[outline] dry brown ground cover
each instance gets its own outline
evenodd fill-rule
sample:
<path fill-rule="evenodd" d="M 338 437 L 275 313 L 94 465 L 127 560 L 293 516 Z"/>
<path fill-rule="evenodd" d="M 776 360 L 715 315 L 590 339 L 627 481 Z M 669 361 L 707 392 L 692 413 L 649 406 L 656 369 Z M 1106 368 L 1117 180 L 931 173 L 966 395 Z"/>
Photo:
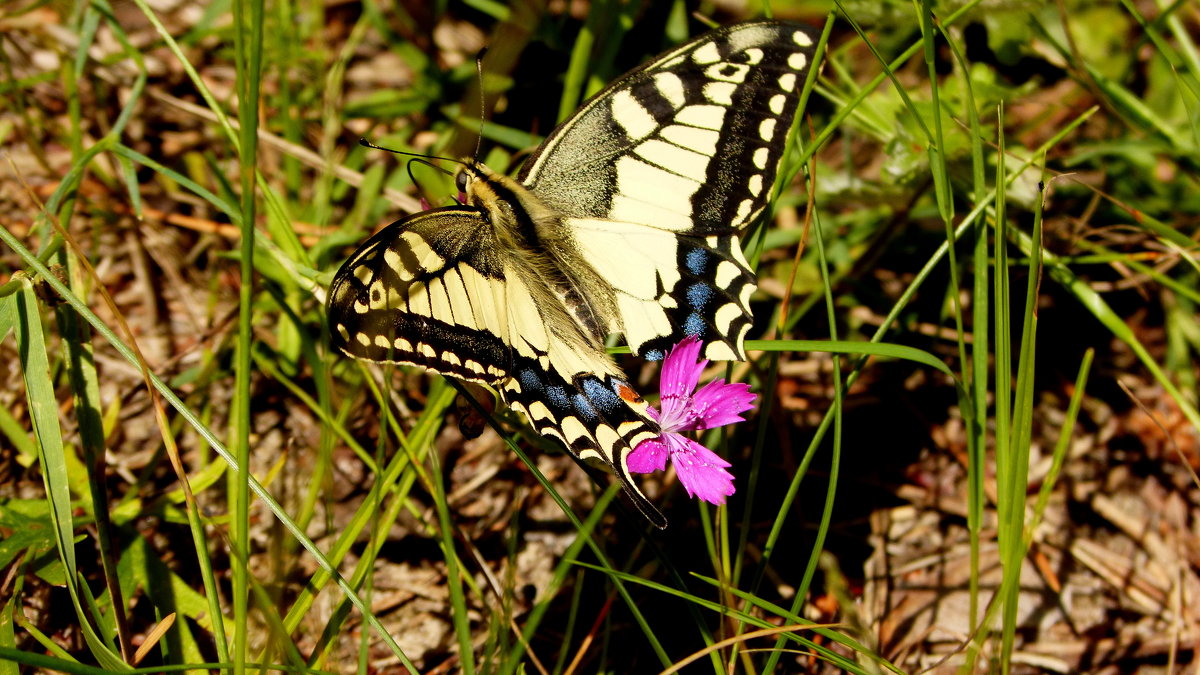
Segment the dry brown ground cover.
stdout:
<path fill-rule="evenodd" d="M 629 602 L 594 568 L 596 553 L 578 552 L 578 531 L 493 429 L 466 440 L 436 375 L 390 372 L 386 393 L 373 392 L 359 367 L 324 350 L 321 288 L 346 255 L 373 230 L 418 206 L 404 162 L 355 146 L 357 138 L 451 156 L 471 153 L 479 116 L 472 55 L 490 44 L 485 158 L 497 170 L 514 165 L 553 126 L 581 25 L 598 34 L 590 75 L 602 83 L 659 50 L 671 5 L 566 2 L 492 3 L 378 5 L 329 0 L 268 5 L 257 167 L 285 210 L 260 203 L 251 378 L 251 471 L 330 558 L 344 532 L 358 531 L 335 564 L 348 577 L 369 570 L 361 595 L 416 669 L 433 674 L 522 663 L 526 672 L 653 672 L 661 663 L 629 605 L 636 606 L 674 663 L 712 642 L 755 629 L 669 594 L 628 582 Z M 1195 671 L 1200 589 L 1200 433 L 1195 423 L 1197 361 L 1198 103 L 1192 38 L 1200 31 L 1195 4 L 995 3 L 961 19 L 951 33 L 969 63 L 982 118 L 988 186 L 995 178 L 996 104 L 1002 100 L 1010 171 L 1061 132 L 1049 148 L 1043 245 L 1074 277 L 1038 277 L 1036 361 L 1023 405 L 1030 429 L 1024 512 L 1029 548 L 1020 571 L 1011 662 L 1002 662 L 1000 635 L 982 642 L 976 671 L 1145 673 Z M 844 393 L 838 460 L 827 437 L 810 464 L 808 446 L 835 399 L 831 354 L 785 350 L 732 369 L 770 401 L 726 445 L 738 479 L 753 480 L 754 505 L 744 530 L 746 483 L 726 511 L 697 510 L 669 475 L 644 481 L 673 524 L 647 538 L 635 512 L 611 508 L 594 535 L 616 569 L 735 608 L 747 603 L 691 574 L 730 578 L 729 564 L 741 571 L 739 589 L 786 607 L 794 601 L 819 534 L 825 551 L 800 613 L 855 639 L 857 648 L 809 631 L 796 632 L 876 673 L 872 651 L 904 672 L 958 672 L 1002 577 L 994 417 L 985 421 L 977 558 L 971 555 L 970 436 L 951 377 L 910 360 L 873 360 Z M 237 153 L 180 61 L 138 5 L 27 2 L 0 7 L 0 226 L 32 251 L 44 251 L 59 221 L 91 265 L 58 268 L 104 324 L 137 345 L 146 363 L 221 440 L 233 439 L 240 227 L 218 205 L 238 202 Z M 789 301 L 794 322 L 782 338 L 830 339 L 821 292 L 828 283 L 841 340 L 864 340 L 886 322 L 886 342 L 918 347 L 963 373 L 945 262 L 926 279 L 921 270 L 945 238 L 923 140 L 893 83 L 859 92 L 882 67 L 847 21 L 838 18 L 806 126 L 818 132 L 851 105 L 817 155 L 815 200 L 823 210 L 830 275 L 824 283 L 811 243 L 795 258 L 807 204 L 800 182 L 783 194 L 762 255 L 755 338 L 774 339 L 778 307 Z M 79 574 L 113 622 L 90 493 L 106 491 L 132 646 L 153 644 L 147 664 L 219 660 L 183 496 L 141 371 L 98 335 L 92 336 L 106 461 L 90 483 L 62 340 L 71 310 L 43 287 L 41 309 L 71 483 Z M 21 352 L 7 322 L 0 329 L 0 647 L 93 663 L 52 538 L 31 535 L 46 526 L 45 489 Z M 249 631 L 250 657 L 335 671 L 403 672 L 399 659 L 332 585 L 318 587 L 319 566 L 259 500 L 253 503 L 248 568 L 257 582 Z M 230 8 L 159 0 L 149 7 L 223 110 L 238 117 Z M 196 494 L 223 613 L 231 611 L 231 474 L 197 431 L 171 411 L 168 425 Z M 936 71 L 943 80 L 948 166 L 959 222 L 975 205 L 961 63 L 939 38 Z M 585 516 L 603 494 L 566 456 L 539 446 L 512 416 L 502 418 L 565 501 Z M 922 38 L 910 4 L 848 7 L 889 60 Z M 1011 226 L 1029 233 L 1038 196 L 1036 168 L 1008 188 Z M 896 82 L 929 114 L 929 73 L 919 53 L 896 68 Z M 1016 237 L 1011 241 L 1013 335 L 1019 339 L 1028 266 Z M 760 670 L 766 655 L 725 649 L 688 669 Z M 844 667 L 789 643 L 778 670 L 835 673 Z M 969 243 L 958 247 L 966 346 L 975 343 Z M 10 307 L 27 261 L 0 245 L 0 278 Z M 73 167 L 118 124 L 120 145 L 155 165 L 109 150 Z M 806 476 L 775 540 L 768 539 L 794 475 Z M 825 15 L 802 3 L 783 4 L 779 14 L 820 26 Z M 733 2 L 698 8 L 725 24 L 750 14 Z M 450 539 L 467 586 L 460 608 L 445 545 Z M 644 391 L 654 391 L 655 366 L 623 361 Z M 424 441 L 420 450 L 398 448 L 390 422 Z M 1095 353 L 1084 392 L 1075 383 L 1087 351 Z M 839 481 L 827 524 L 821 524 L 831 475 Z M 165 638 L 150 633 L 170 610 L 178 613 Z M 767 624 L 788 625 L 787 613 L 757 608 Z M 1079 393 L 1078 422 L 1064 428 L 1069 400 Z M 280 625 L 308 588 L 314 602 Z M 381 497 L 377 490 L 384 467 L 399 467 Z M 774 637 L 754 637 L 743 648 L 770 649 Z M 526 625 L 534 628 L 524 655 L 515 648 Z M 452 525 L 445 535 L 437 505 L 447 505 Z M 463 663 L 461 624 L 475 657 Z M 1175 240 L 1145 225 L 1150 219 L 1177 233 Z M 916 279 L 925 283 L 911 301 L 900 300 Z"/>

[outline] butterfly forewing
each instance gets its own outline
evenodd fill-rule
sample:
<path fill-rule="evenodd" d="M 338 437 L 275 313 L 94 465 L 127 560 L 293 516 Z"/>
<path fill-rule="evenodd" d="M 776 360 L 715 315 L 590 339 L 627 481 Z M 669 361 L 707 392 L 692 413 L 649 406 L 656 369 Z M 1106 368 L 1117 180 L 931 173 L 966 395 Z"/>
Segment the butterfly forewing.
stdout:
<path fill-rule="evenodd" d="M 346 262 L 330 285 L 329 310 L 333 346 L 353 356 L 372 361 L 418 365 L 447 375 L 494 386 L 508 405 L 520 411 L 541 434 L 558 440 L 579 459 L 600 462 L 613 470 L 639 508 L 660 528 L 667 522 L 636 487 L 625 464 L 629 454 L 640 443 L 659 434 L 658 425 L 648 416 L 646 403 L 634 392 L 610 357 L 572 319 L 568 309 L 552 290 L 539 286 L 536 271 L 528 268 L 517 254 L 504 248 L 491 225 L 473 208 L 453 207 L 415 214 L 380 231 Z"/>
<path fill-rule="evenodd" d="M 666 348 L 688 334 L 706 342 L 705 356 L 717 359 L 744 359 L 743 339 L 750 326 L 749 296 L 755 288 L 753 275 L 742 256 L 736 235 L 765 209 L 799 101 L 799 90 L 813 61 L 814 33 L 808 28 L 782 22 L 752 22 L 718 30 L 666 54 L 612 84 L 555 131 L 526 164 L 518 178 L 552 208 L 568 217 L 565 222 L 583 246 L 593 249 L 612 246 L 614 237 L 627 241 L 625 248 L 647 251 L 636 242 L 651 238 L 657 243 L 650 255 L 654 279 L 616 288 L 622 294 L 620 325 L 634 353 L 660 359 Z M 617 266 L 621 279 L 646 277 L 645 256 Z M 633 224 L 675 235 L 648 233 L 639 237 Z"/>
<path fill-rule="evenodd" d="M 512 359 L 503 270 L 490 225 L 475 210 L 454 207 L 415 214 L 380 231 L 342 266 L 330 287 L 328 306 L 333 346 L 353 356 L 373 361 L 413 364 L 475 382 L 496 386 L 508 376 Z"/>

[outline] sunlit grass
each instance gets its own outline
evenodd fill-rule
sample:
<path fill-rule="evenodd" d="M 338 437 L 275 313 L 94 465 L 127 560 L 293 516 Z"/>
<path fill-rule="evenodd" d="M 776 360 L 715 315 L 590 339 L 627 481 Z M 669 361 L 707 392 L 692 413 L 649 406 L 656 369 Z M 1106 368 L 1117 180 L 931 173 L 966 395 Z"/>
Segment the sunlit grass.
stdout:
<path fill-rule="evenodd" d="M 873 368 L 900 362 L 951 401 L 942 413 L 962 421 L 971 606 L 953 662 L 965 672 L 1009 671 L 1018 642 L 1018 579 L 1093 384 L 1108 373 L 1089 350 L 1080 364 L 1045 364 L 1038 316 L 1045 298 L 1078 303 L 1119 343 L 1198 431 L 1195 363 L 1200 352 L 1195 231 L 1200 62 L 1185 20 L 1175 14 L 1146 18 L 1129 2 L 1117 16 L 1151 55 L 1144 92 L 1135 74 L 1094 56 L 1096 45 L 1052 9 L 1002 8 L 1089 94 L 1088 105 L 1064 106 L 1043 129 L 1013 128 L 1014 109 L 1045 104 L 1036 86 L 1009 84 L 994 62 L 974 62 L 962 28 L 974 19 L 970 6 L 950 15 L 900 13 L 890 28 L 850 7 L 825 18 L 830 47 L 821 76 L 809 83 L 807 117 L 798 121 L 773 217 L 747 240 L 763 281 L 756 307 L 763 338 L 749 343 L 751 362 L 728 371 L 761 391 L 759 415 L 733 433 L 704 439 L 744 467 L 732 507 L 691 506 L 669 480 L 659 498 L 672 514 L 672 532 L 652 534 L 611 488 L 567 497 L 537 459 L 548 447 L 503 410 L 492 421 L 523 480 L 519 502 L 547 493 L 565 514 L 550 531 L 515 508 L 503 516 L 463 515 L 463 481 L 442 441 L 459 391 L 440 378 L 355 363 L 327 350 L 323 288 L 348 251 L 386 220 L 417 208 L 413 179 L 435 199 L 438 179 L 354 144 L 358 136 L 405 151 L 469 155 L 479 130 L 479 85 L 467 47 L 490 42 L 482 152 L 493 169 L 513 170 L 542 136 L 625 67 L 668 44 L 641 44 L 639 5 L 596 1 L 585 20 L 526 17 L 498 2 L 467 2 L 488 34 L 464 32 L 458 51 L 414 40 L 419 20 L 367 2 L 351 18 L 321 4 L 237 2 L 181 29 L 138 0 L 138 25 L 104 3 L 80 4 L 62 15 L 56 67 L 33 67 L 6 48 L 0 137 L 31 164 L 5 163 L 5 188 L 37 196 L 25 177 L 55 156 L 54 183 L 28 227 L 0 220 L 0 357 L 11 362 L 21 391 L 0 414 L 6 457 L 41 482 L 39 495 L 0 499 L 0 564 L 10 577 L 0 596 L 0 675 L 28 666 L 83 673 L 128 670 L 139 663 L 242 671 L 259 663 L 301 671 L 347 672 L 390 667 L 478 672 L 630 672 L 708 661 L 712 671 L 792 672 L 797 663 L 859 673 L 910 670 L 861 616 L 843 578 L 859 576 L 831 554 L 865 449 L 848 443 L 847 408 L 870 392 Z M 138 344 L 152 339 L 108 279 L 125 251 L 101 249 L 113 202 L 137 217 L 170 208 L 237 229 L 233 239 L 211 233 L 193 263 L 212 279 L 202 315 L 225 326 L 204 336 L 186 371 L 148 358 Z M 426 659 L 411 657 L 408 636 L 388 623 L 385 565 L 412 557 L 431 570 L 452 636 Z M 1165 350 L 1153 349 L 1091 281 L 1111 269 L 1141 277 L 1164 314 Z M 1052 367 L 1075 381 L 1051 443 L 1052 470 L 1034 491 L 1028 476 L 1044 407 L 1038 376 Z M 122 419 L 146 395 L 160 442 L 139 476 L 112 466 L 138 449 L 120 445 Z M 189 116 L 204 141 L 174 154 L 144 139 L 176 129 L 141 129 L 159 106 Z M 528 597 L 516 571 L 530 542 L 562 533 L 574 533 L 548 563 L 540 596 Z M 1135 246 L 1048 231 L 1084 210 L 1138 232 Z M 46 632 L 24 615 L 31 588 L 64 589 L 68 631 Z M 784 398 L 804 353 L 816 364 L 813 426 L 802 428 Z M 914 252 L 887 294 L 876 291 L 860 261 L 887 248 Z M 278 416 L 314 421 L 274 457 L 255 456 Z M 561 81 L 530 84 L 513 79 L 527 60 L 551 52 L 562 59 Z M 996 589 L 980 582 L 981 547 L 998 542 L 1004 577 Z M 355 79 L 391 68 L 408 79 L 364 94 Z M 660 18 L 676 43 L 689 33 L 683 2 Z M 104 385 L 118 362 L 144 381 L 116 392 Z M 351 498 L 338 489 L 350 461 L 369 477 Z M 15 12 L 5 18 L 42 51 L 45 35 Z M 1105 170 L 1124 176 L 1100 188 L 1071 174 Z M 98 115 L 96 100 L 120 88 L 120 104 Z M 923 338 L 920 322 L 941 328 L 946 344 Z M 48 86 L 62 111 L 39 108 Z M 782 454 L 795 461 L 789 476 L 776 476 Z M 184 84 L 162 82 L 164 61 Z M 659 607 L 681 608 L 666 625 Z M 778 447 L 783 428 L 795 447 Z"/>

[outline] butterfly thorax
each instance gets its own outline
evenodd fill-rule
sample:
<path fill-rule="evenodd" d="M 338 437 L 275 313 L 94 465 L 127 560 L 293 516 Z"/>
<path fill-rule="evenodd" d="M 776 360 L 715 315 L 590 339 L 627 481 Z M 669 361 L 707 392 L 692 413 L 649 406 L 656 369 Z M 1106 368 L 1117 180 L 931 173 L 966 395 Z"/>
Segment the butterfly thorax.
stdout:
<path fill-rule="evenodd" d="M 619 329 L 619 322 L 611 288 L 585 260 L 562 221 L 562 216 L 548 206 L 530 190 L 511 178 L 494 172 L 479 162 L 468 162 L 462 167 L 467 179 L 464 186 L 468 204 L 478 208 L 492 225 L 499 245 L 506 248 L 524 264 L 520 271 L 537 282 L 534 287 L 551 289 L 570 313 L 573 323 L 591 346 L 602 347 L 606 335 Z"/>

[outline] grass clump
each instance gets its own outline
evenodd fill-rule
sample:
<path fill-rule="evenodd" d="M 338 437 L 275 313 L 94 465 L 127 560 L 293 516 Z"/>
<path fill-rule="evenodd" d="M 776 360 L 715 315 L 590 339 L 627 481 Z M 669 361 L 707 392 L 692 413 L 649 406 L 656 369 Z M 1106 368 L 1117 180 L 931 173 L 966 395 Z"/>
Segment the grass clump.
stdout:
<path fill-rule="evenodd" d="M 761 404 L 748 422 L 704 440 L 734 464 L 738 491 L 724 508 L 691 503 L 669 474 L 644 481 L 673 524 L 657 534 L 509 413 L 495 412 L 500 427 L 468 440 L 458 426 L 473 415 L 445 380 L 417 369 L 366 367 L 327 350 L 323 289 L 349 251 L 382 224 L 453 192 L 437 173 L 357 145 L 359 136 L 396 149 L 445 156 L 471 155 L 482 123 L 482 157 L 493 169 L 511 172 L 578 103 L 626 70 L 704 28 L 687 3 L 508 4 L 479 1 L 417 8 L 360 3 L 45 3 L 29 0 L 0 9 L 0 137 L 4 150 L 0 226 L 0 672 L 274 668 L 304 671 L 622 672 L 706 667 L 722 672 L 1088 671 L 1192 664 L 1197 494 L 1198 213 L 1196 20 L 1181 2 L 1152 10 L 1133 3 L 841 3 L 827 16 L 802 3 L 778 3 L 773 14 L 826 28 L 827 50 L 795 137 L 773 213 L 746 243 L 759 275 L 750 361 L 721 374 L 757 390 Z M 632 359 L 622 361 L 642 391 L 651 391 L 655 369 Z M 722 25 L 750 16 L 719 10 L 707 17 Z M 473 55 L 487 45 L 486 73 L 477 80 Z"/>

